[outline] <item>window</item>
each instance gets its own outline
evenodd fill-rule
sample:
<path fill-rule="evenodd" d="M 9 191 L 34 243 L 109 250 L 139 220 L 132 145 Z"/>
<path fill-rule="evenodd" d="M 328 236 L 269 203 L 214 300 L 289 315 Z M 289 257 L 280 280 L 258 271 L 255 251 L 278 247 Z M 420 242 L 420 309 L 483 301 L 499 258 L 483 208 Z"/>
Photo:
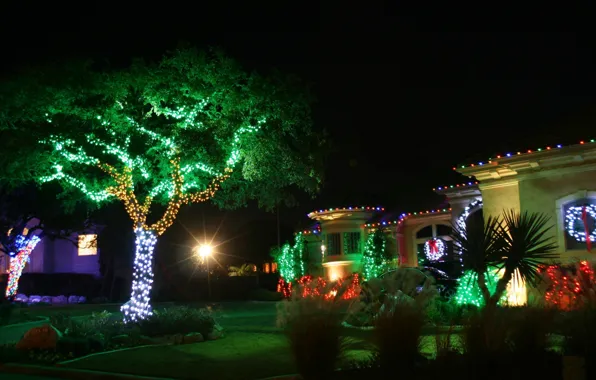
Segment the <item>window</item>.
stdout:
<path fill-rule="evenodd" d="M 585 222 L 587 223 L 587 227 L 584 223 L 583 212 L 584 206 L 589 206 L 595 203 L 593 200 L 586 199 L 582 199 L 565 204 L 563 208 L 564 216 L 564 222 L 565 244 L 566 250 L 587 250 L 587 245 L 585 241 L 585 230 L 594 231 L 595 225 L 595 221 L 588 210 L 587 210 Z M 575 236 L 569 231 L 570 229 L 578 233 L 577 237 Z M 596 246 L 596 242 L 592 241 L 591 243 Z"/>
<path fill-rule="evenodd" d="M 24 227 L 22 233 L 22 235 L 26 237 L 28 235 L 29 229 L 26 227 Z"/>
<path fill-rule="evenodd" d="M 431 238 L 434 236 L 433 233 L 433 225 L 429 225 L 421 229 L 416 233 L 416 237 L 417 239 L 426 238 Z"/>
<path fill-rule="evenodd" d="M 340 234 L 338 233 L 331 233 L 326 235 L 326 255 L 341 255 Z"/>
<path fill-rule="evenodd" d="M 361 247 L 360 232 L 347 232 L 343 234 L 344 242 L 344 254 L 352 254 L 361 252 Z"/>
<path fill-rule="evenodd" d="M 453 247 L 451 236 L 451 227 L 443 224 L 432 224 L 434 225 L 429 225 L 422 228 L 416 233 L 414 242 L 419 264 L 427 263 L 424 250 L 424 244 L 429 240 L 433 238 L 441 238 L 445 243 L 445 252 L 444 259 L 448 259 L 452 255 Z"/>
<path fill-rule="evenodd" d="M 78 240 L 78 256 L 91 256 L 97 254 L 97 234 L 86 234 L 84 235 L 79 235 Z"/>

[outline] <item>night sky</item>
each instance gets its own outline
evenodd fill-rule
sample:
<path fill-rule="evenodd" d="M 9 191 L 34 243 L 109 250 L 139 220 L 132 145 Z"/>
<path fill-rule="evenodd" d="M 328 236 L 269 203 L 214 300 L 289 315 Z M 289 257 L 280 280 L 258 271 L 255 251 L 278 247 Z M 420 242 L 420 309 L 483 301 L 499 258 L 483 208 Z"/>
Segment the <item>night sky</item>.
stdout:
<path fill-rule="evenodd" d="M 6 21 L 10 12 L 2 12 L 4 19 L 1 33 L 4 74 L 9 76 L 12 68 L 27 63 L 67 56 L 86 56 L 125 65 L 131 56 L 157 57 L 183 40 L 200 48 L 218 44 L 249 69 L 266 70 L 273 67 L 294 73 L 313 83 L 318 100 L 314 110 L 316 128 L 326 129 L 334 146 L 329 155 L 324 189 L 314 201 L 304 197 L 296 209 L 281 209 L 282 239 L 288 239 L 295 228 L 309 225 L 305 214 L 314 209 L 355 205 L 382 206 L 394 214 L 438 208 L 445 200 L 432 192 L 433 187 L 468 181 L 452 170 L 454 165 L 482 161 L 498 153 L 539 148 L 552 144 L 569 144 L 593 137 L 595 113 L 594 49 L 574 33 L 530 34 L 508 33 L 446 33 L 392 32 L 380 6 L 357 10 L 360 16 L 336 14 L 327 9 L 309 13 L 280 6 L 264 12 L 233 7 L 207 12 L 193 11 L 193 17 L 126 17 L 91 20 L 88 14 L 79 18 L 74 10 L 60 19 L 35 17 Z M 275 214 L 260 212 L 255 207 L 229 212 L 202 205 L 185 210 L 181 215 L 179 230 L 167 233 L 181 245 L 189 244 L 185 227 L 195 235 L 205 226 L 209 232 L 221 224 L 220 239 L 235 238 L 225 249 L 229 254 L 253 260 L 266 256 L 267 248 L 276 244 Z M 242 23 L 234 21 L 244 14 Z"/>

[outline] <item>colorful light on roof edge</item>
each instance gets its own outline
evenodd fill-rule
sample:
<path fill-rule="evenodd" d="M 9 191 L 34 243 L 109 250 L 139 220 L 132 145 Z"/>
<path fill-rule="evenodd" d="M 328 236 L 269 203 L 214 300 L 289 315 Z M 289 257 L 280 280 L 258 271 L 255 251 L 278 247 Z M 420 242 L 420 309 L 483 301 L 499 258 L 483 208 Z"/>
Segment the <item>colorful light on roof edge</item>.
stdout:
<path fill-rule="evenodd" d="M 465 187 L 470 187 L 478 184 L 479 182 L 475 181 L 477 182 L 471 182 L 453 185 L 445 186 L 434 188 L 433 187 L 433 191 L 440 191 L 454 188 Z"/>
<path fill-rule="evenodd" d="M 349 206 L 351 207 L 336 208 L 322 209 L 313 211 L 307 214 L 307 216 L 314 215 L 321 213 L 331 212 L 336 211 L 384 211 L 386 210 L 382 207 L 375 207 L 365 206 L 357 207 L 353 207 Z"/>
<path fill-rule="evenodd" d="M 444 208 L 446 209 L 441 209 L 424 211 L 411 213 L 407 213 L 401 214 L 397 220 L 385 222 L 373 223 L 364 224 L 363 227 L 372 227 L 383 226 L 396 225 L 402 223 L 406 218 L 414 216 L 418 216 L 436 213 L 444 213 L 451 212 L 452 208 Z"/>
<path fill-rule="evenodd" d="M 321 232 L 321 227 L 319 226 L 315 226 L 317 227 L 307 230 L 305 230 L 297 232 L 296 234 L 302 234 L 306 235 L 313 234 L 317 234 Z"/>
<path fill-rule="evenodd" d="M 516 156 L 542 152 L 546 150 L 550 150 L 555 148 L 557 149 L 574 146 L 574 145 L 570 145 L 565 146 L 558 144 L 553 147 L 549 146 L 545 148 L 539 148 L 535 150 L 528 150 L 525 152 L 508 153 L 504 155 L 497 155 L 496 158 L 497 159 L 507 158 Z M 470 167 L 481 166 L 492 163 L 493 158 L 489 158 L 487 162 L 479 162 L 476 164 L 471 164 L 467 166 L 466 165 L 462 165 L 458 167 L 453 167 L 453 170 L 461 169 Z M 579 142 L 580 143 L 575 145 L 582 145 L 587 143 L 583 140 Z M 595 143 L 596 141 L 595 139 L 590 139 L 592 140 L 586 141 L 589 143 Z"/>

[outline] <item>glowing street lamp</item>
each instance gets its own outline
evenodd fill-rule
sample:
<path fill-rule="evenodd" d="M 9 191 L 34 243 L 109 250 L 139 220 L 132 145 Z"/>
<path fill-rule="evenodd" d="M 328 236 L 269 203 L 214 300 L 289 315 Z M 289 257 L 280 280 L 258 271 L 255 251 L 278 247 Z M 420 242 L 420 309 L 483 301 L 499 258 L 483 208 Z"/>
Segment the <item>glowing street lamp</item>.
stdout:
<path fill-rule="evenodd" d="M 213 248 L 211 245 L 207 244 L 202 244 L 198 249 L 198 253 L 201 258 L 201 259 L 205 260 L 210 256 L 211 256 L 213 252 Z"/>
<path fill-rule="evenodd" d="M 198 256 L 200 257 L 202 261 L 206 263 L 207 272 L 208 278 L 208 298 L 211 299 L 211 278 L 209 264 L 209 258 L 212 256 L 213 252 L 213 247 L 209 244 L 201 244 L 197 249 Z"/>

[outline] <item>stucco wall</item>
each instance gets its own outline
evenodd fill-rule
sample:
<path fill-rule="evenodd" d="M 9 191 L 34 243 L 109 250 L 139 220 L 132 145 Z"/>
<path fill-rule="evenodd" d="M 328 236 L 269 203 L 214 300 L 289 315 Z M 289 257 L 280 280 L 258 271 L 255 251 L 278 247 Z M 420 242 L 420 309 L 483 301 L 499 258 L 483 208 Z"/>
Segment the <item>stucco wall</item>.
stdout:
<path fill-rule="evenodd" d="M 344 277 L 354 272 L 358 272 L 361 270 L 362 250 L 363 250 L 367 235 L 364 226 L 365 220 L 355 218 L 353 219 L 347 219 L 325 220 L 321 221 L 321 225 L 322 235 L 326 236 L 328 234 L 339 233 L 340 239 L 340 255 L 325 255 L 324 264 L 323 263 L 325 278 L 330 280 L 338 278 L 338 276 Z M 356 254 L 346 254 L 344 251 L 344 238 L 343 234 L 350 232 L 360 232 L 360 248 L 361 252 Z"/>
<path fill-rule="evenodd" d="M 498 182 L 485 184 L 480 184 L 480 189 L 482 193 L 483 207 L 483 213 L 485 220 L 490 216 L 497 217 L 502 215 L 504 210 L 514 210 L 519 213 L 520 209 L 520 186 L 518 180 L 506 180 Z"/>
<path fill-rule="evenodd" d="M 584 251 L 566 251 L 565 247 L 564 212 L 563 208 L 566 203 L 584 198 L 591 198 L 590 192 L 596 196 L 596 171 L 581 171 L 575 170 L 571 172 L 564 169 L 556 169 L 547 171 L 528 174 L 515 179 L 507 179 L 481 184 L 484 217 L 502 215 L 503 211 L 512 209 L 519 212 L 540 212 L 548 215 L 554 228 L 549 231 L 549 235 L 556 241 L 559 246 L 558 252 L 562 260 L 593 259 L 595 255 Z"/>
<path fill-rule="evenodd" d="M 594 254 L 579 250 L 567 251 L 565 245 L 566 233 L 564 227 L 564 204 L 585 198 L 592 198 L 596 191 L 596 171 L 590 171 L 570 173 L 560 173 L 553 171 L 546 176 L 525 179 L 520 182 L 520 189 L 521 211 L 536 212 L 542 212 L 549 216 L 554 227 L 548 234 L 558 242 L 561 259 L 568 261 L 574 258 L 583 259 L 594 259 Z"/>

